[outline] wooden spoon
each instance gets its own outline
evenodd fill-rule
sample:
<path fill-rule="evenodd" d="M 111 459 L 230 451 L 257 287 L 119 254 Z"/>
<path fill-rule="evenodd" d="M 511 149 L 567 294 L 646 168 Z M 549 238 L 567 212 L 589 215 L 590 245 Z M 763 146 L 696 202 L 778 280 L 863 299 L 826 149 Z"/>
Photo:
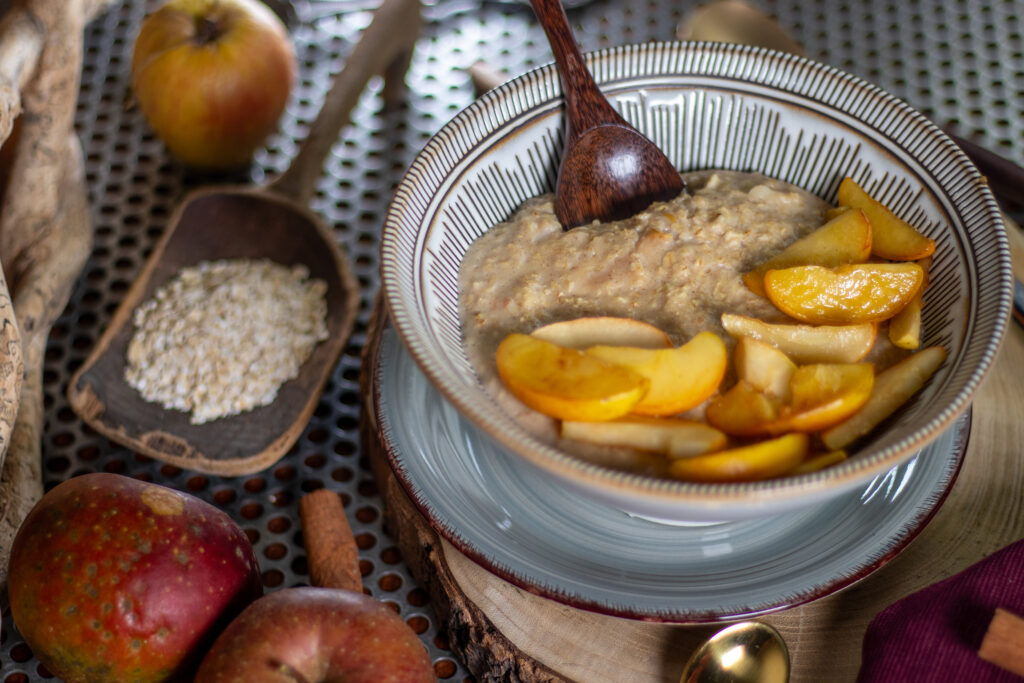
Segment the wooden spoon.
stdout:
<path fill-rule="evenodd" d="M 69 403 L 78 415 L 100 433 L 149 457 L 193 470 L 224 475 L 246 474 L 266 468 L 286 453 L 307 423 L 351 331 L 359 305 L 359 288 L 334 233 L 307 205 L 326 157 L 371 77 L 384 74 L 384 102 L 392 105 L 399 92 L 420 27 L 419 0 L 385 0 L 345 61 L 290 168 L 264 187 L 211 187 L 192 191 L 174 212 L 162 236 L 92 352 L 72 378 L 68 388 Z M 206 260 L 268 258 L 283 265 L 304 264 L 312 277 L 326 281 L 327 325 L 330 337 L 315 348 L 295 379 L 283 384 L 273 404 L 199 425 L 191 424 L 186 414 L 145 401 L 124 379 L 125 353 L 132 334 L 132 311 L 183 268 Z"/>
<path fill-rule="evenodd" d="M 654 202 L 672 199 L 685 189 L 679 173 L 661 150 L 622 118 L 603 95 L 588 71 L 570 30 L 564 9 L 558 0 L 531 0 L 532 7 L 544 29 L 552 49 L 563 87 L 566 110 L 566 140 L 555 191 L 555 213 L 564 228 L 568 229 L 593 222 L 623 219 L 642 211 Z"/>

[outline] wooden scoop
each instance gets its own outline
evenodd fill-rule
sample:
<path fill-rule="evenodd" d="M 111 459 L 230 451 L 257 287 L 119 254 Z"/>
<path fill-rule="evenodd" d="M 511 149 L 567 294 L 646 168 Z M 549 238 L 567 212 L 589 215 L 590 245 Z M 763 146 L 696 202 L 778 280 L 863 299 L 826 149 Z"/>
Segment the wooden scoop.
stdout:
<path fill-rule="evenodd" d="M 67 391 L 70 405 L 89 425 L 112 440 L 159 460 L 197 471 L 227 475 L 246 474 L 264 469 L 285 454 L 305 427 L 351 331 L 359 304 L 359 288 L 335 235 L 306 204 L 323 169 L 324 160 L 372 75 L 385 76 L 383 98 L 390 105 L 397 96 L 420 28 L 419 0 L 385 0 L 345 61 L 289 170 L 264 187 L 204 188 L 190 193 L 172 215 L 166 230 L 89 357 L 72 378 Z M 295 379 L 284 383 L 272 404 L 200 425 L 191 424 L 187 414 L 145 401 L 124 379 L 125 353 L 132 334 L 132 312 L 182 269 L 206 260 L 267 258 L 283 265 L 303 264 L 312 277 L 326 281 L 327 325 L 329 337 L 315 348 Z"/>
<path fill-rule="evenodd" d="M 556 185 L 555 214 L 566 230 L 595 221 L 608 221 L 626 218 L 645 209 L 653 202 L 672 199 L 684 190 L 684 184 L 679 173 L 661 150 L 623 119 L 602 94 L 588 71 L 570 30 L 564 9 L 558 0 L 531 0 L 531 4 L 549 40 L 563 86 L 566 110 L 566 141 Z"/>

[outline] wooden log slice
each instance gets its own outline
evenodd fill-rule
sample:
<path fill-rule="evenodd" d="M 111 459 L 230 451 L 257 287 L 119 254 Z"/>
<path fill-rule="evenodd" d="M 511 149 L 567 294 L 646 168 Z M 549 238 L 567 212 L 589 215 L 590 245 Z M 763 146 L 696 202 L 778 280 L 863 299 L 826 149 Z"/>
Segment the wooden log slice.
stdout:
<path fill-rule="evenodd" d="M 479 681 L 677 682 L 688 655 L 717 626 L 684 626 L 636 621 L 582 611 L 524 591 L 489 573 L 436 534 L 392 473 L 375 416 L 377 355 L 386 318 L 379 300 L 365 344 L 361 377 L 363 402 L 361 437 L 385 505 L 385 531 L 393 536 L 415 580 L 428 591 L 439 623 L 453 651 Z M 793 682 L 854 681 L 860 668 L 862 638 L 870 620 L 883 608 L 917 590 L 960 571 L 1024 535 L 1024 507 L 1015 503 L 1024 497 L 1024 459 L 1019 457 L 1019 444 L 1024 442 L 1024 421 L 1018 417 L 1024 402 L 1024 328 L 1013 326 L 989 378 L 976 397 L 969 446 L 963 469 L 945 502 L 928 525 L 904 551 L 862 581 L 824 598 L 761 618 L 780 630 L 790 649 Z"/>

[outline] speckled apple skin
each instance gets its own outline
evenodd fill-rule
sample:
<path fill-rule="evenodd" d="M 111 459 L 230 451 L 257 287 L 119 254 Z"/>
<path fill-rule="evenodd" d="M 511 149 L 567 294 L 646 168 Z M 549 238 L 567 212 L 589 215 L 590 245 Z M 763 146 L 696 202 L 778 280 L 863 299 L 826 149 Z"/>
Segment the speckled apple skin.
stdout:
<path fill-rule="evenodd" d="M 299 680 L 311 683 L 341 682 L 348 683 L 429 683 L 436 679 L 427 651 L 411 628 L 387 605 L 363 594 L 341 589 L 300 587 L 284 589 L 264 596 L 247 607 L 218 638 L 200 666 L 194 683 L 285 683 Z"/>
<path fill-rule="evenodd" d="M 9 577 L 9 592 L 14 623 L 36 656 L 53 673 L 71 683 L 187 680 L 217 635 L 234 616 L 263 593 L 257 559 L 245 534 L 228 515 L 194 496 L 116 474 L 96 473 L 75 477 L 54 487 L 36 504 L 18 531 L 12 547 Z"/>

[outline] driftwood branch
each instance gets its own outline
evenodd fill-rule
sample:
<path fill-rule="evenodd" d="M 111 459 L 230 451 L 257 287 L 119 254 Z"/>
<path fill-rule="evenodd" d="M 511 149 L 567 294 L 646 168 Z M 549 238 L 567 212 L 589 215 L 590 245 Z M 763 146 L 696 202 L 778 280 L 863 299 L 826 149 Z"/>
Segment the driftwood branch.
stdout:
<path fill-rule="evenodd" d="M 27 87 L 36 69 L 44 43 L 45 30 L 40 21 L 22 6 L 15 4 L 0 21 L 0 141 L 5 141 L 10 137 L 15 121 L 22 111 L 22 93 Z"/>
<path fill-rule="evenodd" d="M 73 130 L 75 104 L 79 90 L 83 45 L 82 35 L 85 23 L 82 0 L 28 0 L 24 7 L 33 20 L 43 27 L 45 38 L 35 74 L 22 94 L 21 132 L 18 137 L 4 202 L 0 214 L 0 261 L 12 287 L 17 287 L 17 273 L 24 268 L 17 261 L 31 244 L 41 239 L 46 231 L 52 230 L 59 203 L 58 196 L 67 133 Z"/>
<path fill-rule="evenodd" d="M 10 546 L 20 523 L 42 495 L 41 442 L 43 423 L 43 396 L 42 377 L 45 346 L 51 327 L 66 305 L 75 282 L 90 252 L 92 237 L 92 223 L 82 169 L 82 155 L 78 138 L 70 133 L 66 138 L 65 164 L 59 183 L 61 202 L 51 230 L 38 242 L 32 244 L 21 260 L 24 268 L 13 291 L 14 310 L 21 336 L 25 378 L 21 391 L 19 408 L 0 476 L 0 581 L 5 585 Z"/>
<path fill-rule="evenodd" d="M 25 516 L 42 495 L 41 436 L 43 425 L 43 398 L 42 377 L 46 340 L 55 321 L 65 307 L 91 249 L 92 225 L 80 142 L 74 132 L 74 112 L 80 84 L 85 24 L 110 0 L 24 0 L 14 5 L 0 22 L 0 142 L 4 150 L 6 186 L 0 206 L 0 461 L 0 581 L 4 588 L 11 541 Z"/>

